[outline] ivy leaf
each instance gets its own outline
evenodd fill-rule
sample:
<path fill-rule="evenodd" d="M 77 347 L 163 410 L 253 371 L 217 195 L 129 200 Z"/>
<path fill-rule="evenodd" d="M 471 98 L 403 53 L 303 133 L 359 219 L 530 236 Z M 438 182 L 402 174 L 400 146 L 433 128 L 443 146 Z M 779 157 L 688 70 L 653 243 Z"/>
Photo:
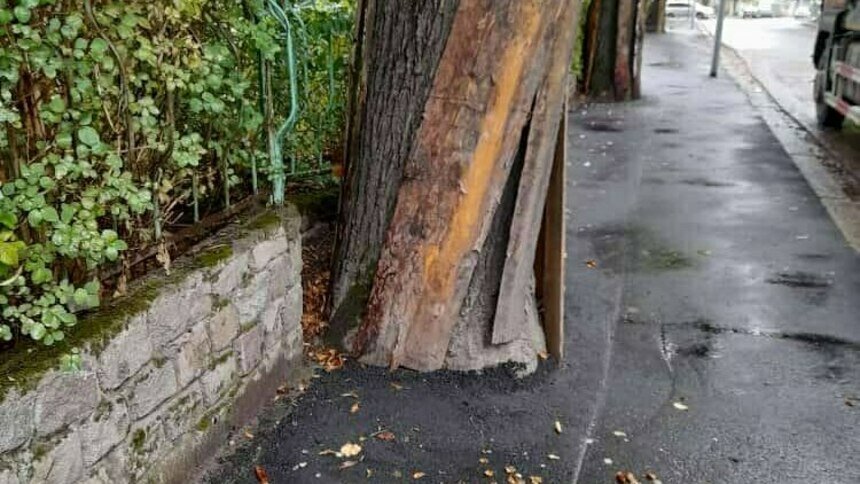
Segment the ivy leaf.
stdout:
<path fill-rule="evenodd" d="M 10 229 L 14 229 L 17 223 L 17 219 L 12 213 L 8 212 L 0 212 L 0 224 Z"/>
<path fill-rule="evenodd" d="M 48 109 L 56 114 L 61 114 L 65 112 L 66 108 L 65 101 L 59 96 L 54 96 L 48 104 Z"/>
<path fill-rule="evenodd" d="M 79 288 L 75 290 L 73 296 L 73 300 L 76 305 L 81 306 L 85 306 L 90 295 L 84 288 Z"/>
<path fill-rule="evenodd" d="M 0 26 L 5 25 L 10 23 L 14 17 L 13 18 L 13 13 L 6 9 L 0 9 Z M 9 327 L 4 325 L 0 327 L 0 335 L 2 335 L 2 328 L 4 327 L 8 328 Z"/>
<path fill-rule="evenodd" d="M 15 7 L 13 11 L 16 19 L 21 23 L 25 24 L 28 23 L 31 17 L 30 9 L 22 5 L 20 5 Z"/>
<path fill-rule="evenodd" d="M 49 281 L 54 277 L 51 271 L 44 267 L 40 267 L 31 273 L 31 279 L 33 283 L 38 284 L 42 284 Z"/>
<path fill-rule="evenodd" d="M 78 139 L 83 143 L 91 147 L 97 147 L 100 143 L 100 139 L 98 134 L 96 130 L 90 126 L 85 126 L 78 130 Z"/>
<path fill-rule="evenodd" d="M 42 209 L 41 214 L 43 220 L 50 223 L 55 223 L 59 222 L 59 216 L 55 208 L 50 206 Z"/>
<path fill-rule="evenodd" d="M 46 327 L 41 323 L 34 323 L 30 329 L 30 335 L 33 339 L 38 341 L 42 339 L 46 333 Z"/>
<path fill-rule="evenodd" d="M 66 204 L 62 204 L 60 218 L 63 223 L 69 224 L 72 220 L 77 210 L 73 206 Z"/>
<path fill-rule="evenodd" d="M 14 267 L 18 265 L 20 257 L 18 253 L 26 247 L 24 243 L 20 241 L 15 241 L 13 242 L 0 242 L 0 263 L 1 263 L 7 266 Z"/>
<path fill-rule="evenodd" d="M 97 38 L 92 40 L 90 44 L 90 51 L 92 55 L 96 60 L 100 60 L 109 47 L 105 39 Z"/>

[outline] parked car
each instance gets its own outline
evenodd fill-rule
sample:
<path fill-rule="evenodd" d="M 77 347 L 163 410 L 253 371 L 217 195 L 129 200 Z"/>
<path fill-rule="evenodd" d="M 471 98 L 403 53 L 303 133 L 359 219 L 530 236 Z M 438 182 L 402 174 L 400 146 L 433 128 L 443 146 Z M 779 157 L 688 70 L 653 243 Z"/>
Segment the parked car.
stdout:
<path fill-rule="evenodd" d="M 770 18 L 775 16 L 773 6 L 769 4 L 755 4 L 757 5 L 744 6 L 742 9 L 742 18 Z"/>
<path fill-rule="evenodd" d="M 687 17 L 690 15 L 690 2 L 684 1 L 676 1 L 667 3 L 666 8 L 666 16 L 670 18 Z M 707 19 L 715 17 L 715 9 L 709 6 L 696 2 L 694 3 L 695 15 L 697 19 Z"/>

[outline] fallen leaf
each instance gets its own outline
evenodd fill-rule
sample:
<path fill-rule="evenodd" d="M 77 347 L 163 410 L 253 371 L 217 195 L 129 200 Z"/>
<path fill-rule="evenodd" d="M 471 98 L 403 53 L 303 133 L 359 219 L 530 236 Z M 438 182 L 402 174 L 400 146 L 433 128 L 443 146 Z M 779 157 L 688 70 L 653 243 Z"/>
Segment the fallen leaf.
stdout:
<path fill-rule="evenodd" d="M 360 408 L 360 404 L 357 402 L 351 406 L 350 411 L 351 414 L 354 414 L 358 412 Z"/>
<path fill-rule="evenodd" d="M 562 426 L 559 420 L 556 420 L 554 424 L 554 428 L 556 432 L 556 433 L 561 434 L 562 432 Z"/>
<path fill-rule="evenodd" d="M 486 457 L 483 457 L 479 458 L 479 463 L 483 465 L 485 465 L 489 463 L 489 461 Z"/>
<path fill-rule="evenodd" d="M 549 358 L 549 354 L 545 351 L 542 351 L 538 352 L 538 357 L 542 360 L 546 360 Z"/>
<path fill-rule="evenodd" d="M 517 471 L 515 467 L 513 466 L 507 465 L 509 466 L 505 466 L 505 470 L 506 474 L 515 474 Z"/>
<path fill-rule="evenodd" d="M 679 410 L 685 411 L 689 409 L 689 407 L 683 403 L 679 402 L 674 402 L 673 404 L 674 408 L 678 409 Z"/>
<path fill-rule="evenodd" d="M 652 472 L 647 472 L 643 475 L 646 479 L 646 480 L 654 482 L 655 481 L 659 481 L 659 480 L 656 474 Z"/>
<path fill-rule="evenodd" d="M 590 259 L 585 261 L 585 265 L 589 268 L 592 269 L 597 268 L 598 264 L 597 261 L 593 260 L 594 259 Z"/>
<path fill-rule="evenodd" d="M 362 449 L 360 445 L 352 443 L 347 443 L 342 446 L 340 450 L 340 454 L 345 457 L 353 457 L 361 453 Z"/>
<path fill-rule="evenodd" d="M 544 482 L 543 481 L 542 477 L 538 476 L 529 476 L 529 484 L 541 484 Z"/>
<path fill-rule="evenodd" d="M 548 459 L 553 460 L 560 460 L 560 458 L 558 455 L 554 454 L 549 454 L 547 455 Z"/>
<path fill-rule="evenodd" d="M 269 479 L 267 474 L 264 468 L 260 466 L 255 466 L 254 471 L 256 477 L 259 483 L 260 484 L 269 484 Z"/>
<path fill-rule="evenodd" d="M 612 465 L 613 464 L 613 460 L 610 458 L 604 458 L 603 460 L 604 464 L 608 465 Z"/>
<path fill-rule="evenodd" d="M 254 434 L 248 430 L 246 428 L 243 432 L 244 436 L 249 440 L 254 438 Z"/>
<path fill-rule="evenodd" d="M 613 435 L 617 437 L 622 438 L 627 437 L 627 435 L 625 432 L 616 430 L 617 431 L 613 431 Z"/>
<path fill-rule="evenodd" d="M 373 469 L 369 468 L 367 468 L 366 471 L 366 476 L 367 478 L 371 478 L 372 477 L 374 473 Z"/>
<path fill-rule="evenodd" d="M 393 382 L 389 384 L 395 391 L 399 391 L 403 389 L 403 387 L 402 385 L 398 383 Z"/>
<path fill-rule="evenodd" d="M 420 479 L 426 476 L 426 473 L 418 471 L 418 472 L 413 473 L 412 478 L 416 480 Z"/>
<path fill-rule="evenodd" d="M 358 462 L 356 461 L 347 460 L 347 461 L 342 462 L 339 467 L 341 470 L 349 468 L 354 466 L 358 464 Z"/>
<path fill-rule="evenodd" d="M 853 407 L 855 406 L 855 403 L 850 399 L 846 398 L 844 402 L 846 406 Z"/>
<path fill-rule="evenodd" d="M 288 384 L 283 384 L 277 388 L 276 393 L 279 395 L 283 395 L 287 393 L 289 389 L 289 388 Z"/>
<path fill-rule="evenodd" d="M 615 476 L 616 482 L 619 484 L 641 484 L 636 477 L 632 472 L 622 471 L 618 471 Z"/>
<path fill-rule="evenodd" d="M 341 394 L 340 396 L 346 398 L 346 397 L 358 399 L 359 398 L 358 394 L 354 391 L 352 391 L 350 392 Z"/>
<path fill-rule="evenodd" d="M 334 455 L 339 457 L 340 453 L 331 449 L 326 449 L 322 451 L 317 454 L 321 456 L 330 455 Z"/>
<path fill-rule="evenodd" d="M 394 433 L 390 431 L 386 430 L 378 433 L 375 436 L 377 439 L 388 442 L 395 440 L 396 437 Z"/>
<path fill-rule="evenodd" d="M 493 470 L 491 469 L 487 469 L 482 473 L 487 477 L 494 477 L 495 474 Z"/>

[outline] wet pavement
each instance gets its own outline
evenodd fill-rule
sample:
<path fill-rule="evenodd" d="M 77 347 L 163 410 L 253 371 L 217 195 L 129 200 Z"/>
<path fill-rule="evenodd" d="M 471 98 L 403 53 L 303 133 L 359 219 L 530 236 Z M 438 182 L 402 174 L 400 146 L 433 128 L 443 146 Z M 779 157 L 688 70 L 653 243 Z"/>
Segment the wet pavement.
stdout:
<path fill-rule="evenodd" d="M 707 78 L 706 44 L 690 34 L 676 33 L 646 40 L 642 101 L 624 105 L 590 105 L 571 114 L 568 190 L 566 337 L 568 360 L 560 365 L 544 361 L 536 374 L 519 380 L 505 367 L 479 374 L 393 372 L 351 364 L 330 374 L 320 370 L 300 396 L 279 398 L 248 435 L 240 428 L 206 483 L 255 483 L 254 466 L 265 469 L 271 483 L 423 482 L 505 482 L 506 466 L 549 483 L 612 483 L 617 471 L 654 472 L 664 483 L 857 482 L 860 478 L 860 305 L 860 256 L 849 248 L 797 168 L 733 80 Z M 339 458 L 328 453 L 351 441 L 363 447 L 359 456 Z"/>
<path fill-rule="evenodd" d="M 677 32 L 647 39 L 642 100 L 625 106 L 593 105 L 579 112 L 576 120 L 585 133 L 578 141 L 573 192 L 587 192 L 589 203 L 573 212 L 578 241 L 590 243 L 599 267 L 623 277 L 622 316 L 615 328 L 606 396 L 578 482 L 611 482 L 617 471 L 653 472 L 665 483 L 817 482 L 844 483 L 860 481 L 860 320 L 860 256 L 848 246 L 792 160 L 731 78 L 707 79 L 708 45 L 689 32 Z M 598 208 L 601 215 L 589 214 L 585 223 L 575 215 Z"/>

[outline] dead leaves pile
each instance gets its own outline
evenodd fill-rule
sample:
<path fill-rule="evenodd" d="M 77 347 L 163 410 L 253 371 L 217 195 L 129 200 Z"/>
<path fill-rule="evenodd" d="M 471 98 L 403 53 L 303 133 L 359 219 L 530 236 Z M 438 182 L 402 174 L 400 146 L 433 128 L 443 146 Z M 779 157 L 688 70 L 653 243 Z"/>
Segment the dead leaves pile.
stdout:
<path fill-rule="evenodd" d="M 303 311 L 301 319 L 304 341 L 312 341 L 323 333 L 328 324 L 324 316 L 327 300 L 328 288 L 330 277 L 330 259 L 333 247 L 333 228 L 326 226 L 323 230 L 307 240 L 303 241 L 302 248 L 302 256 L 303 262 L 301 280 L 302 278 Z"/>
<path fill-rule="evenodd" d="M 337 370 L 343 367 L 345 359 L 345 356 L 333 348 L 323 348 L 319 349 L 313 349 L 309 352 L 309 356 L 317 362 L 325 371 L 329 372 Z"/>

